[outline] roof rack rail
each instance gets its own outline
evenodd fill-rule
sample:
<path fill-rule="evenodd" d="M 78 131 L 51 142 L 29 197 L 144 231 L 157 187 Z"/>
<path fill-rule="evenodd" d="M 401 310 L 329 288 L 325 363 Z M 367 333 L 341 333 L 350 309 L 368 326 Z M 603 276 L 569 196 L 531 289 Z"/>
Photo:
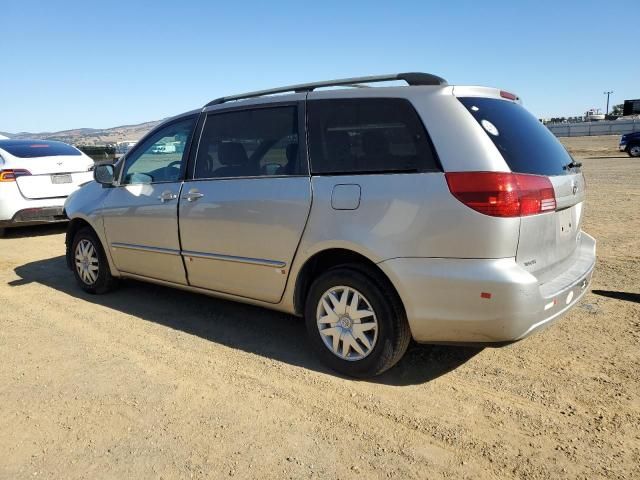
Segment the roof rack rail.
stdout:
<path fill-rule="evenodd" d="M 251 92 L 242 94 L 218 98 L 206 104 L 205 108 L 209 106 L 221 104 L 229 101 L 245 99 L 280 93 L 293 92 L 297 93 L 304 92 L 310 92 L 317 88 L 337 86 L 363 87 L 362 83 L 387 82 L 385 81 L 404 80 L 409 86 L 424 85 L 447 85 L 446 80 L 433 74 L 416 72 L 408 72 L 394 74 L 348 78 L 317 82 L 307 83 Z"/>

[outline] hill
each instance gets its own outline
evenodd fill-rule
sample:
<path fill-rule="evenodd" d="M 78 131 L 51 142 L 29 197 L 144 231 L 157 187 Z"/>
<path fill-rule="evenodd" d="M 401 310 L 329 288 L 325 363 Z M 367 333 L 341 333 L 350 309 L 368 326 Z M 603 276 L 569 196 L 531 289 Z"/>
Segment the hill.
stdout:
<path fill-rule="evenodd" d="M 13 134 L 5 132 L 0 132 L 0 134 L 11 138 L 22 139 L 31 138 L 62 141 L 66 143 L 81 145 L 101 145 L 123 141 L 137 141 L 149 131 L 163 120 L 157 120 L 134 125 L 124 125 L 105 129 L 83 128 L 74 129 L 55 132 L 22 132 Z"/>

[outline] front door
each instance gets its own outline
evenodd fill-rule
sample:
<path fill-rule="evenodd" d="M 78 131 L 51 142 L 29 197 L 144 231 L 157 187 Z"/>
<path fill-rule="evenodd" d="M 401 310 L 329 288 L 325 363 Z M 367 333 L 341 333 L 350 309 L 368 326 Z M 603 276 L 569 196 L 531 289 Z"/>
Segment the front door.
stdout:
<path fill-rule="evenodd" d="M 125 158 L 119 184 L 111 190 L 105 201 L 103 209 L 104 225 L 109 248 L 115 264 L 119 271 L 186 285 L 186 277 L 180 251 L 177 216 L 179 198 L 188 148 L 197 117 L 193 116 L 170 123 L 153 132 Z"/>
<path fill-rule="evenodd" d="M 191 180 L 185 182 L 180 199 L 179 218 L 183 253 L 190 285 L 249 298 L 275 303 L 279 302 L 285 287 L 289 270 L 303 231 L 311 205 L 311 190 L 306 161 L 302 104 L 287 104 L 254 106 L 248 109 L 209 113 L 205 121 Z"/>

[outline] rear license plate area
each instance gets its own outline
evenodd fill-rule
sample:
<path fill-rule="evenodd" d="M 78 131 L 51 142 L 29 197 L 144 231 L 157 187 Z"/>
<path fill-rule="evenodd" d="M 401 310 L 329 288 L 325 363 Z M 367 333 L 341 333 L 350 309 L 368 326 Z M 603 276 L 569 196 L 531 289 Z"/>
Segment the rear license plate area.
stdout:
<path fill-rule="evenodd" d="M 568 236 L 575 232 L 575 227 L 571 208 L 568 208 L 559 212 L 558 211 L 559 232 L 561 237 Z"/>
<path fill-rule="evenodd" d="M 69 174 L 62 174 L 58 175 L 51 175 L 51 183 L 54 184 L 67 184 L 72 182 L 72 176 Z"/>

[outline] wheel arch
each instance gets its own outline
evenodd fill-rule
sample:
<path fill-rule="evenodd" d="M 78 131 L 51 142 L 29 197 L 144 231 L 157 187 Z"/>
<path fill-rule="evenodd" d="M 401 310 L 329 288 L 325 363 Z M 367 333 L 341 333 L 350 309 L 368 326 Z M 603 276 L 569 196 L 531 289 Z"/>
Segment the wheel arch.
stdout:
<path fill-rule="evenodd" d="M 74 218 L 70 220 L 68 225 L 67 230 L 65 237 L 66 255 L 66 261 L 68 269 L 73 269 L 73 254 L 72 250 L 73 240 L 77 232 L 86 227 L 91 228 L 95 233 L 95 230 L 91 224 L 86 220 L 82 218 Z"/>
<path fill-rule="evenodd" d="M 66 262 L 69 269 L 73 269 L 73 255 L 72 251 L 73 240 L 77 232 L 83 228 L 87 227 L 93 231 L 101 245 L 107 259 L 112 277 L 119 276 L 112 259 L 104 237 L 100 232 L 89 220 L 89 219 L 82 216 L 76 216 L 70 219 L 65 238 L 66 253 L 65 251 Z"/>
<path fill-rule="evenodd" d="M 403 308 L 404 306 L 398 291 L 392 281 L 380 267 L 372 260 L 363 254 L 347 248 L 328 248 L 315 253 L 305 260 L 296 277 L 295 286 L 293 296 L 293 306 L 296 315 L 303 315 L 305 302 L 309 289 L 315 278 L 330 269 L 340 266 L 348 266 L 359 270 L 371 276 L 382 285 L 381 287 L 391 289 L 392 294 L 396 296 Z"/>

